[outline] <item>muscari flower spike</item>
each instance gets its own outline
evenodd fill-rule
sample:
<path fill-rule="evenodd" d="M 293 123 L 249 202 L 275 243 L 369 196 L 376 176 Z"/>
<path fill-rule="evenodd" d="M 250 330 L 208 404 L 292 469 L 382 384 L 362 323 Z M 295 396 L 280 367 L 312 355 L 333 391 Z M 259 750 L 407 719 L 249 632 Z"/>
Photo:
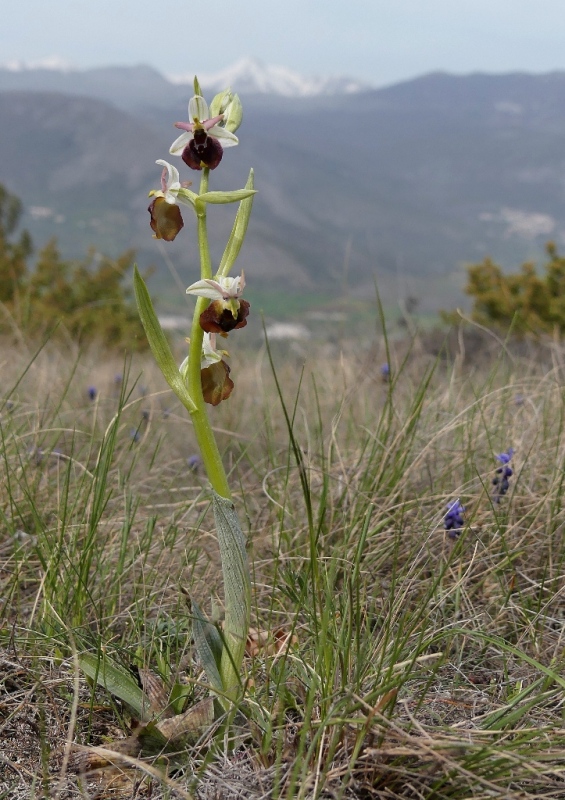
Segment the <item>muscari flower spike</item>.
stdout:
<path fill-rule="evenodd" d="M 224 119 L 224 114 L 220 113 L 211 117 L 208 105 L 203 97 L 197 94 L 190 99 L 188 106 L 188 112 L 189 122 L 176 122 L 174 126 L 184 132 L 170 146 L 170 154 L 175 155 L 180 155 L 187 166 L 194 170 L 200 170 L 204 167 L 214 169 L 221 163 L 224 148 L 238 145 L 238 138 L 226 127 L 221 124 Z"/>
<path fill-rule="evenodd" d="M 197 296 L 207 298 L 212 301 L 199 318 L 200 325 L 205 332 L 212 333 L 226 334 L 232 330 L 246 326 L 250 307 L 249 302 L 240 298 L 245 286 L 245 278 L 242 270 L 242 275 L 234 278 L 226 277 L 217 277 L 213 279 L 204 279 L 196 282 L 187 288 L 186 293 Z"/>
<path fill-rule="evenodd" d="M 148 195 L 154 198 L 148 208 L 151 218 L 150 223 L 155 238 L 167 241 L 173 241 L 184 225 L 181 213 L 177 203 L 192 205 L 191 201 L 186 198 L 183 194 L 186 188 L 186 184 L 180 184 L 178 169 L 162 159 L 156 160 L 156 164 L 163 166 L 161 181 L 161 190 L 152 190 Z"/>
<path fill-rule="evenodd" d="M 202 461 L 200 456 L 195 454 L 187 458 L 187 464 L 189 468 L 192 472 L 197 473 L 200 467 L 201 467 Z"/>
<path fill-rule="evenodd" d="M 496 469 L 496 474 L 492 481 L 494 486 L 493 501 L 499 504 L 502 497 L 507 494 L 509 487 L 509 479 L 513 474 L 512 468 L 508 465 L 514 454 L 514 449 L 510 447 L 507 451 L 500 454 L 496 454 L 496 459 L 503 465 Z"/>
<path fill-rule="evenodd" d="M 201 381 L 203 396 L 206 403 L 215 406 L 230 396 L 234 388 L 234 384 L 229 376 L 231 369 L 222 357 L 229 354 L 225 351 L 216 349 L 216 338 L 215 334 L 204 333 L 201 358 Z M 180 366 L 179 370 L 183 376 L 188 372 L 188 356 Z"/>
<path fill-rule="evenodd" d="M 446 513 L 444 517 L 444 527 L 450 539 L 457 539 L 461 533 L 464 525 L 463 513 L 467 510 L 462 505 L 458 499 L 452 503 L 451 503 L 446 506 Z"/>

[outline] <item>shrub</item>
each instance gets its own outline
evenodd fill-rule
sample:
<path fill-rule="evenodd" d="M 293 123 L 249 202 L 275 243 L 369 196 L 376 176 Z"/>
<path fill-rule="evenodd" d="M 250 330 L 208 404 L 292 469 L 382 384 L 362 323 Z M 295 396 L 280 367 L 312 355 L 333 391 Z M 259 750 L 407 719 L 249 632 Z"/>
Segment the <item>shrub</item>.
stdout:
<path fill-rule="evenodd" d="M 69 261 L 62 259 L 55 238 L 51 239 L 39 252 L 32 268 L 29 263 L 33 250 L 30 235 L 24 230 L 17 241 L 13 241 L 22 213 L 22 203 L 0 186 L 0 299 L 5 312 L 0 319 L 0 331 L 5 333 L 16 327 L 30 336 L 44 335 L 59 326 L 78 342 L 97 341 L 107 347 L 125 346 L 129 349 L 139 350 L 148 346 L 129 287 L 124 282 L 133 265 L 135 252 L 130 249 L 114 259 L 101 255 L 92 247 L 81 261 Z"/>
<path fill-rule="evenodd" d="M 490 258 L 486 258 L 482 263 L 468 266 L 468 281 L 464 291 L 473 298 L 472 318 L 481 324 L 506 328 L 512 327 L 513 332 L 521 334 L 557 331 L 562 334 L 565 330 L 565 258 L 559 255 L 555 244 L 551 242 L 546 245 L 548 260 L 544 267 L 544 274 L 540 276 L 531 262 L 527 262 L 522 265 L 519 272 L 506 274 Z M 451 315 L 445 315 L 447 319 L 451 319 Z"/>

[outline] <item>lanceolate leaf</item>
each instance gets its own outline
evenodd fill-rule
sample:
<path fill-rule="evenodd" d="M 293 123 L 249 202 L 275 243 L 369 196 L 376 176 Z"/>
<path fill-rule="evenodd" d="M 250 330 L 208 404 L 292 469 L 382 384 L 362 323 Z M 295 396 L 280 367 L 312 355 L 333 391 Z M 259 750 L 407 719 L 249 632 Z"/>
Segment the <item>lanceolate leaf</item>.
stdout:
<path fill-rule="evenodd" d="M 148 721 L 152 715 L 150 707 L 150 702 L 131 674 L 127 672 L 102 654 L 83 653 L 79 658 L 79 665 L 83 672 L 91 679 L 124 702 L 133 710 L 138 720 L 143 721 Z"/>
<path fill-rule="evenodd" d="M 239 674 L 250 624 L 251 589 L 249 568 L 245 544 L 245 540 L 233 502 L 213 492 L 213 506 L 220 551 L 224 581 L 225 606 L 226 612 L 225 616 L 224 635 L 225 645 L 222 653 L 220 671 L 224 690 L 229 696 L 239 689 Z"/>
<path fill-rule="evenodd" d="M 241 201 L 237 212 L 232 230 L 218 269 L 218 274 L 222 276 L 227 276 L 234 264 L 240 252 L 246 233 L 252 208 L 254 195 L 251 195 Z M 254 188 L 254 173 L 251 169 L 245 189 L 249 190 Z"/>
<path fill-rule="evenodd" d="M 206 619 L 195 600 L 191 600 L 193 619 L 193 633 L 195 648 L 211 686 L 223 693 L 223 686 L 220 674 L 220 667 L 223 644 L 219 633 L 215 626 Z"/>
<path fill-rule="evenodd" d="M 136 265 L 134 271 L 134 288 L 140 317 L 148 339 L 154 357 L 166 381 L 182 403 L 190 411 L 195 411 L 196 407 L 188 392 L 171 351 L 167 340 L 156 315 L 146 286 Z"/>

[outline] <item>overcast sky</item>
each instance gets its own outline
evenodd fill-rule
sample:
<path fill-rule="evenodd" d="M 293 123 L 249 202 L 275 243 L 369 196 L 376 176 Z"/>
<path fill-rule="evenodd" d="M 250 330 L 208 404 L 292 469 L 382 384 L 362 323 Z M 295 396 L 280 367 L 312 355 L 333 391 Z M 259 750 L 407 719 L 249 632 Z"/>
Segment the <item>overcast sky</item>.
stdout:
<path fill-rule="evenodd" d="M 79 68 L 106 65 L 150 64 L 165 74 L 208 73 L 224 68 L 243 56 L 250 56 L 271 64 L 281 64 L 308 75 L 345 75 L 381 85 L 440 69 L 460 73 L 473 71 L 504 72 L 515 70 L 539 72 L 565 68 L 565 0 L 277 0 L 152 0 L 2 0 L 0 19 L 0 64 L 15 61 L 35 62 L 55 56 Z"/>

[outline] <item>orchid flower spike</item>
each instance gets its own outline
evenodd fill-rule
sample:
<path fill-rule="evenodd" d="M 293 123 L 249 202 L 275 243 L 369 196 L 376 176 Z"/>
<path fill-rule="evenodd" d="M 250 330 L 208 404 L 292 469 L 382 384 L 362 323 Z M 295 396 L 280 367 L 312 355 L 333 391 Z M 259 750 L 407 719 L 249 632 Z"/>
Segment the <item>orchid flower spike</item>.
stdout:
<path fill-rule="evenodd" d="M 221 114 L 210 118 L 210 111 L 204 98 L 196 94 L 189 102 L 188 109 L 189 122 L 176 122 L 174 126 L 184 132 L 173 142 L 169 152 L 173 155 L 180 155 L 185 163 L 193 170 L 200 170 L 204 167 L 215 169 L 221 161 L 223 154 L 223 148 L 238 145 L 238 139 L 231 131 L 219 124 L 225 116 Z"/>

